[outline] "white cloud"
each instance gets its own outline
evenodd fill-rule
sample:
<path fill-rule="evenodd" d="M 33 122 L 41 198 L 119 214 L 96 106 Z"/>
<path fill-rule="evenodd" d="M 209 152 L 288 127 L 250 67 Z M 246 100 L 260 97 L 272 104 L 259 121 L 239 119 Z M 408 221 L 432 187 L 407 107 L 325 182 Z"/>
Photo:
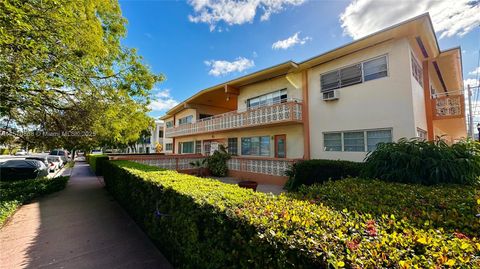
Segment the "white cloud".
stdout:
<path fill-rule="evenodd" d="M 476 69 L 468 73 L 470 75 L 476 75 L 480 74 L 480 67 L 477 67 Z"/>
<path fill-rule="evenodd" d="M 299 31 L 292 36 L 287 38 L 288 39 L 282 40 L 276 41 L 276 42 L 272 44 L 272 49 L 278 50 L 279 49 L 287 49 L 298 44 L 302 45 L 306 43 L 308 41 L 312 39 L 308 36 L 304 38 L 299 38 Z"/>
<path fill-rule="evenodd" d="M 286 6 L 297 6 L 303 4 L 306 0 L 189 0 L 188 3 L 194 8 L 194 15 L 189 15 L 189 21 L 197 23 L 206 23 L 210 26 L 210 30 L 213 31 L 219 22 L 223 22 L 229 25 L 240 25 L 246 23 L 252 23 L 257 13 L 257 9 L 261 9 L 264 13 L 260 16 L 261 21 L 267 21 L 272 14 L 277 13 L 285 9 Z"/>
<path fill-rule="evenodd" d="M 245 70 L 254 66 L 254 61 L 243 57 L 239 57 L 235 60 L 230 62 L 231 61 L 219 60 L 213 60 L 205 61 L 204 63 L 211 68 L 209 71 L 209 75 L 217 76 L 224 75 L 225 75 L 232 72 L 241 72 Z"/>
<path fill-rule="evenodd" d="M 164 89 L 162 90 L 154 90 L 154 92 L 151 97 L 151 101 L 149 105 L 149 109 L 153 111 L 163 111 L 168 110 L 172 108 L 178 104 L 179 102 L 174 99 L 171 95 L 170 93 L 170 89 Z"/>
<path fill-rule="evenodd" d="M 467 85 L 470 85 L 470 87 L 474 87 L 479 85 L 479 81 L 478 81 L 475 79 L 467 79 L 465 80 L 464 81 L 464 85 L 465 89 L 467 89 Z"/>
<path fill-rule="evenodd" d="M 436 32 L 440 34 L 440 38 L 446 37 L 450 37 L 455 35 L 462 36 L 471 31 L 480 24 L 479 8 L 475 1 L 467 0 L 444 1 L 434 0 L 418 0 L 414 1 L 406 0 L 389 1 L 367 0 L 353 0 L 339 17 L 345 34 L 357 39 L 382 29 L 426 12 L 429 12 Z"/>

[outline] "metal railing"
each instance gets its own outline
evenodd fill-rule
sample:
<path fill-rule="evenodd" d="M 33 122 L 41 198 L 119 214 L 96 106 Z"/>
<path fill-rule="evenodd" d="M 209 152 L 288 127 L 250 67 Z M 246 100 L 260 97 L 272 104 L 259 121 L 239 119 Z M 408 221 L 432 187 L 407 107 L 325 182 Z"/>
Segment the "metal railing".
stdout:
<path fill-rule="evenodd" d="M 271 104 L 242 111 L 234 111 L 221 114 L 199 120 L 194 123 L 182 125 L 166 129 L 165 137 L 172 137 L 211 132 L 216 131 L 249 127 L 253 126 L 271 124 L 292 121 L 302 121 L 302 104 L 301 100 L 295 99 L 289 99 L 287 102 Z"/>

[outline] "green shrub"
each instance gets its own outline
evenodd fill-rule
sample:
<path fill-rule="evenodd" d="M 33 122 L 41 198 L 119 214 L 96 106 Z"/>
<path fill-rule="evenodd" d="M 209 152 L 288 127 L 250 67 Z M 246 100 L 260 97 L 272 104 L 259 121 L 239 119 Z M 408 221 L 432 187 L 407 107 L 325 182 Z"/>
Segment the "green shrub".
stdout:
<path fill-rule="evenodd" d="M 103 171 L 102 170 L 104 166 L 102 163 L 107 160 L 108 160 L 108 156 L 106 155 L 102 155 L 94 154 L 92 155 L 88 155 L 87 163 L 88 162 L 90 166 L 90 167 L 94 173 L 98 176 L 102 176 L 103 175 Z"/>
<path fill-rule="evenodd" d="M 377 178 L 385 181 L 431 185 L 444 183 L 463 184 L 476 184 L 479 182 L 480 170 L 480 143 L 472 141 L 466 141 L 454 144 L 451 147 L 441 140 L 433 142 L 401 139 L 400 142 L 380 144 L 375 151 L 371 152 L 367 157 L 365 167 L 362 172 L 362 177 L 371 178 Z"/>
<path fill-rule="evenodd" d="M 27 180 L 8 182 L 0 182 L 0 226 L 2 226 L 6 219 L 12 215 L 19 206 L 30 201 L 35 198 L 44 195 L 64 189 L 69 178 L 70 177 L 57 177 L 52 179 L 47 178 L 34 180 Z"/>
<path fill-rule="evenodd" d="M 179 268 L 383 268 L 426 268 L 447 266 L 470 268 L 480 265 L 480 241 L 476 238 L 468 238 L 461 234 L 455 234 L 432 228 L 418 229 L 405 220 L 397 220 L 393 215 L 376 218 L 371 215 L 346 210 L 338 211 L 324 205 L 290 198 L 283 195 L 275 196 L 258 193 L 214 180 L 196 177 L 125 161 L 105 161 L 104 177 L 108 189 L 147 233 L 174 265 Z"/>
<path fill-rule="evenodd" d="M 207 162 L 207 166 L 210 172 L 213 176 L 217 176 L 222 177 L 227 176 L 228 172 L 228 167 L 227 162 L 231 157 L 231 155 L 227 153 L 224 149 L 219 150 L 221 151 L 215 151 L 212 155 L 208 157 Z"/>
<path fill-rule="evenodd" d="M 288 194 L 292 197 L 321 203 L 339 210 L 345 209 L 373 215 L 378 218 L 384 215 L 394 214 L 398 218 L 402 218 L 419 228 L 426 227 L 442 228 L 452 232 L 461 232 L 467 234 L 474 235 L 480 231 L 480 220 L 475 215 L 480 213 L 480 195 L 480 189 L 458 185 L 448 185 L 426 186 L 414 184 L 391 183 L 377 180 L 359 179 L 350 178 L 337 181 L 331 181 L 321 184 L 310 186 L 301 186 L 297 192 Z"/>
<path fill-rule="evenodd" d="M 324 182 L 328 180 L 336 180 L 348 177 L 355 177 L 359 175 L 364 164 L 362 163 L 338 160 L 328 160 L 318 159 L 316 160 L 307 160 L 294 163 L 286 173 L 289 178 L 285 185 L 285 189 L 290 190 L 295 190 L 302 185 L 310 185 Z"/>

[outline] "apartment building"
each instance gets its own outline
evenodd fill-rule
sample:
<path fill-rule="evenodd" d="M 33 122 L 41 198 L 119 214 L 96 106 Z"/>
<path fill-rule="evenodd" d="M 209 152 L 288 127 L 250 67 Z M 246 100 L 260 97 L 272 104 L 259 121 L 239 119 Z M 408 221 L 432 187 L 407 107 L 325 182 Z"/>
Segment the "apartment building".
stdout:
<path fill-rule="evenodd" d="M 150 135 L 145 137 L 141 137 L 137 143 L 134 148 L 128 148 L 126 153 L 145 153 L 147 154 L 152 153 L 156 153 L 156 148 L 157 144 L 162 145 L 162 149 L 160 153 L 171 154 L 172 152 L 172 138 L 165 138 L 164 131 L 165 133 L 164 121 L 160 120 L 154 120 L 154 126 L 150 130 Z"/>
<path fill-rule="evenodd" d="M 360 161 L 381 142 L 396 141 L 401 138 L 442 139 L 450 143 L 466 137 L 461 52 L 459 47 L 441 51 L 429 15 L 424 14 L 370 35 L 302 62 L 290 61 L 202 90 L 168 111 L 161 119 L 165 121 L 165 137 L 171 138 L 171 154 L 188 156 L 195 154 L 209 155 L 222 143 L 234 157 L 228 163 L 231 176 L 257 180 L 261 182 L 282 184 L 285 180 L 284 171 L 293 162 L 300 159 L 336 159 Z"/>

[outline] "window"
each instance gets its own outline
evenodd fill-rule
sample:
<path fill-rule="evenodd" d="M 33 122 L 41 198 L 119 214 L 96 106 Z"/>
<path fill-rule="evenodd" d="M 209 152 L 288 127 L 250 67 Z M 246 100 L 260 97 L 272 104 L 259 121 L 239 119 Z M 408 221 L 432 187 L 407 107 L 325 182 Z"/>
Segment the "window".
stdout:
<path fill-rule="evenodd" d="M 387 76 L 387 60 L 386 56 L 383 56 L 378 58 L 363 62 L 364 81 L 367 81 L 376 79 Z"/>
<path fill-rule="evenodd" d="M 238 138 L 228 138 L 228 153 L 232 155 L 238 155 Z"/>
<path fill-rule="evenodd" d="M 270 137 L 268 136 L 262 136 L 260 137 L 246 137 L 241 139 L 241 147 L 242 155 L 264 156 L 270 156 Z"/>
<path fill-rule="evenodd" d="M 164 133 L 163 130 L 159 130 L 159 138 L 163 138 L 164 137 Z"/>
<path fill-rule="evenodd" d="M 168 151 L 172 151 L 173 147 L 173 144 L 171 143 L 166 143 L 165 146 L 165 150 Z"/>
<path fill-rule="evenodd" d="M 379 143 L 387 143 L 392 142 L 392 129 L 377 129 L 375 130 L 358 131 L 340 132 L 328 133 L 324 133 L 324 151 L 334 151 L 357 152 L 361 152 L 372 151 L 376 149 Z"/>
<path fill-rule="evenodd" d="M 247 102 L 247 108 L 255 108 L 268 105 L 280 103 L 283 103 L 287 101 L 287 89 L 284 89 L 266 94 L 252 98 L 248 99 Z"/>
<path fill-rule="evenodd" d="M 207 114 L 199 114 L 199 119 L 203 119 L 213 117 L 213 115 Z"/>
<path fill-rule="evenodd" d="M 342 151 L 342 142 L 341 133 L 325 133 L 324 136 L 324 150 L 327 151 Z"/>
<path fill-rule="evenodd" d="M 166 128 L 172 128 L 173 126 L 173 121 L 170 121 L 166 122 Z"/>
<path fill-rule="evenodd" d="M 386 77 L 388 74 L 387 56 L 385 55 L 380 57 L 343 68 L 320 75 L 321 89 L 322 92 L 328 92 L 337 89 L 361 83 L 367 81 L 377 79 L 382 77 Z"/>
<path fill-rule="evenodd" d="M 427 140 L 427 131 L 424 130 L 420 128 L 417 128 L 417 138 L 422 141 Z"/>
<path fill-rule="evenodd" d="M 192 141 L 188 142 L 180 142 L 180 149 L 182 154 L 194 153 L 194 142 Z"/>
<path fill-rule="evenodd" d="M 343 135 L 344 151 L 360 152 L 365 150 L 364 139 L 364 132 L 344 132 Z"/>
<path fill-rule="evenodd" d="M 195 153 L 197 154 L 201 154 L 201 150 L 202 146 L 201 145 L 201 141 L 196 141 L 195 144 Z"/>
<path fill-rule="evenodd" d="M 420 64 L 412 53 L 411 56 L 412 71 L 412 75 L 423 88 L 423 70 Z"/>
<path fill-rule="evenodd" d="M 193 115 L 190 115 L 179 119 L 178 122 L 179 125 L 189 124 L 192 123 L 193 119 Z"/>
<path fill-rule="evenodd" d="M 367 131 L 367 151 L 372 151 L 376 149 L 378 144 L 381 143 L 388 143 L 392 142 L 392 134 L 391 130 L 373 130 L 371 131 Z"/>

